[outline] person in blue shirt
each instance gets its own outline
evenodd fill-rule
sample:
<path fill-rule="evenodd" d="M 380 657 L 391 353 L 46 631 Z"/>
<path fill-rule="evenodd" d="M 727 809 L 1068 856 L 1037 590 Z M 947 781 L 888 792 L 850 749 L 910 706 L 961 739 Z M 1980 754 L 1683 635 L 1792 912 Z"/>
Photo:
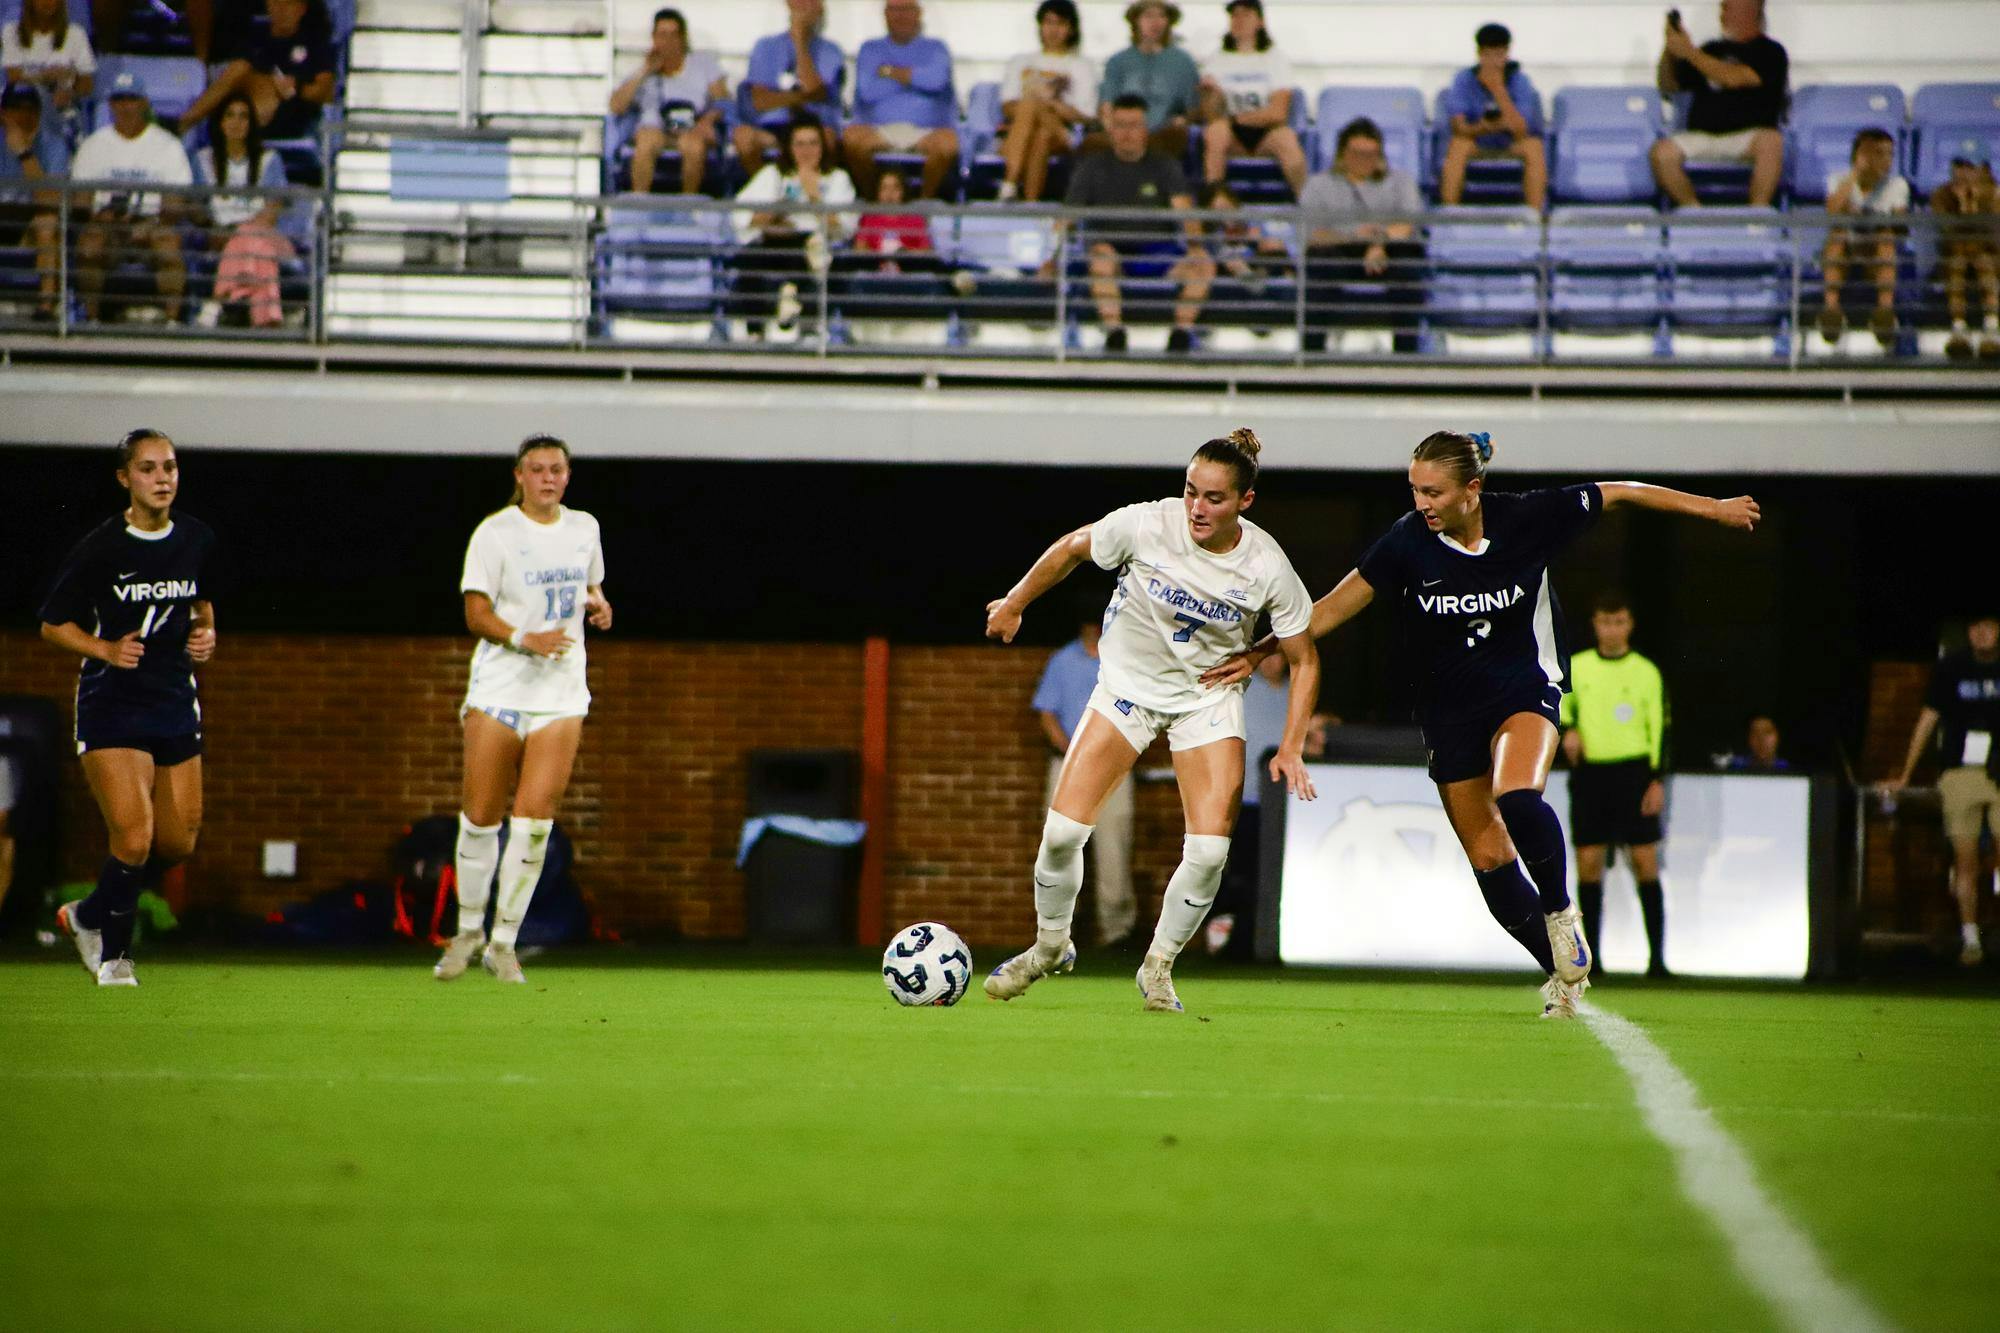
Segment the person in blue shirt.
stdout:
<path fill-rule="evenodd" d="M 1100 621 L 1089 617 L 1080 623 L 1079 636 L 1050 656 L 1031 702 L 1052 752 L 1048 761 L 1047 800 L 1052 803 L 1063 763 L 1098 681 Z M 1098 812 L 1096 831 L 1088 846 L 1094 877 L 1099 945 L 1110 946 L 1130 939 L 1138 916 L 1131 871 L 1134 806 L 1134 779 L 1129 771 L 1111 792 Z"/>
<path fill-rule="evenodd" d="M 1487 23 L 1476 34 L 1477 63 L 1456 75 L 1439 102 L 1440 119 L 1448 119 L 1451 135 L 1440 170 L 1439 197 L 1442 204 L 1455 205 L 1462 201 L 1467 164 L 1474 158 L 1513 157 L 1524 163 L 1523 191 L 1526 204 L 1538 210 L 1545 208 L 1548 172 L 1544 141 L 1545 128 L 1540 94 L 1518 63 L 1510 59 L 1511 32 L 1500 23 Z"/>
<path fill-rule="evenodd" d="M 935 198 L 958 163 L 960 150 L 951 52 L 942 41 L 922 35 L 922 11 L 918 0 L 887 0 L 884 9 L 887 36 L 864 42 L 856 57 L 854 120 L 841 134 L 848 168 L 862 197 L 874 199 L 879 172 L 874 158 L 882 152 L 922 154 L 921 198 Z"/>
<path fill-rule="evenodd" d="M 833 160 L 846 76 L 845 57 L 838 45 L 821 35 L 824 18 L 823 0 L 788 0 L 790 20 L 787 30 L 761 38 L 753 45 L 744 87 L 750 116 L 738 124 L 731 135 L 745 176 L 754 176 L 770 155 L 775 154 L 796 112 L 809 113 L 828 129 L 825 138 L 827 161 Z"/>
<path fill-rule="evenodd" d="M 61 239 L 57 211 L 61 203 L 61 192 L 20 187 L 43 178 L 60 179 L 69 175 L 70 154 L 61 133 L 44 124 L 41 94 L 31 83 L 8 85 L 0 95 L 0 127 L 4 127 L 4 151 L 0 151 L 0 244 L 34 248 L 39 285 L 36 319 L 45 321 L 54 319 L 58 297 Z"/>
<path fill-rule="evenodd" d="M 1610 507 L 1628 506 L 1699 518 L 1741 531 L 1754 531 L 1762 514 L 1753 497 L 1715 499 L 1637 482 L 1601 482 L 1518 493 L 1488 492 L 1484 486 L 1494 447 L 1487 435 L 1437 431 L 1416 446 L 1407 472 L 1413 506 L 1362 557 L 1355 569 L 1315 604 L 1309 632 L 1321 638 L 1381 598 L 1397 613 L 1417 680 L 1417 709 L 1431 777 L 1491 915 L 1532 956 L 1545 974 L 1543 1017 L 1573 1020 L 1593 957 L 1567 883 L 1568 853 L 1562 826 L 1543 794 L 1558 744 L 1559 702 L 1571 683 L 1561 612 L 1549 578 L 1551 564 Z M 1200 677 L 1212 689 L 1242 680 L 1277 644 L 1269 637 Z"/>

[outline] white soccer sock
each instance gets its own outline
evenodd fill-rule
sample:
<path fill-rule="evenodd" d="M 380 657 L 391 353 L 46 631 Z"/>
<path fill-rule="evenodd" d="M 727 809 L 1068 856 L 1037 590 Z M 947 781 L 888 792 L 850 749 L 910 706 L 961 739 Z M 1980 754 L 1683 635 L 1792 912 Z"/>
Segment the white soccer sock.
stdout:
<path fill-rule="evenodd" d="M 542 871 L 547 844 L 554 820 L 517 817 L 509 818 L 509 834 L 502 860 L 499 895 L 492 938 L 494 943 L 508 948 L 516 943 L 521 925 Z"/>
<path fill-rule="evenodd" d="M 455 877 L 459 911 L 459 929 L 461 933 L 483 931 L 485 914 L 499 855 L 499 824 L 483 827 L 473 823 L 461 812 L 455 857 Z"/>
<path fill-rule="evenodd" d="M 1169 880 L 1158 924 L 1149 951 L 1171 962 L 1199 929 L 1215 898 L 1232 841 L 1224 836 L 1187 834 L 1184 839 L 1184 858 Z"/>
<path fill-rule="evenodd" d="M 1052 809 L 1047 813 L 1043 836 L 1034 868 L 1035 894 L 1039 942 L 1061 942 L 1069 937 L 1076 902 L 1080 892 L 1084 871 L 1084 849 L 1093 831 L 1093 826 L 1080 823 Z"/>
<path fill-rule="evenodd" d="M 1980 929 L 1977 924 L 1968 922 L 1961 925 L 1962 943 L 1967 946 L 1978 947 L 1981 943 Z"/>

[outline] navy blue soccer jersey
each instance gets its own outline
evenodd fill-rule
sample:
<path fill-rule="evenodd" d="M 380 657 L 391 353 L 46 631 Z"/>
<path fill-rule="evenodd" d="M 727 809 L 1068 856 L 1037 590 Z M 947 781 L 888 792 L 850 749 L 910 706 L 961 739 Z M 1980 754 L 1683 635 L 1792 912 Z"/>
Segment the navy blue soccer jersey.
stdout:
<path fill-rule="evenodd" d="M 1364 554 L 1357 568 L 1378 599 L 1394 605 L 1417 672 L 1417 721 L 1426 724 L 1471 721 L 1516 700 L 1541 698 L 1551 686 L 1569 690 L 1569 658 L 1561 611 L 1548 577 L 1548 564 L 1601 514 L 1604 500 L 1596 484 L 1522 493 L 1492 493 L 1482 497 L 1484 543 L 1476 553 L 1429 529 L 1418 512 L 1407 513 Z"/>
<path fill-rule="evenodd" d="M 50 588 L 39 615 L 44 624 L 73 623 L 107 641 L 138 633 L 146 651 L 134 669 L 118 669 L 94 658 L 83 663 L 77 691 L 78 736 L 176 737 L 199 731 L 199 711 L 193 666 L 187 650 L 195 602 L 213 601 L 215 535 L 199 519 L 177 514 L 163 534 L 142 533 L 117 516 L 98 526 L 71 552 Z"/>

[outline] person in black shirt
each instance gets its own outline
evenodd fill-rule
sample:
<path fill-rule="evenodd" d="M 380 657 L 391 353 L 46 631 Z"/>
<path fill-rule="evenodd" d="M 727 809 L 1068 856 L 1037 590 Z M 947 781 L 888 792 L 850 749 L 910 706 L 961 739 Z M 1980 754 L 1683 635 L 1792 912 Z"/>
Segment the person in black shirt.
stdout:
<path fill-rule="evenodd" d="M 1522 493 L 1486 493 L 1484 484 L 1493 449 L 1489 437 L 1439 431 L 1417 446 L 1408 472 L 1414 507 L 1364 554 L 1357 568 L 1315 604 L 1311 632 L 1319 638 L 1357 615 L 1379 595 L 1393 601 L 1419 674 L 1416 715 L 1429 753 L 1429 771 L 1492 914 L 1550 976 L 1544 986 L 1544 1017 L 1573 1017 L 1593 961 L 1578 910 L 1566 891 L 1567 856 L 1560 822 L 1542 795 L 1558 743 L 1559 703 L 1570 684 L 1566 636 L 1548 574 L 1551 562 L 1610 506 L 1630 505 L 1699 517 L 1745 531 L 1754 530 L 1761 512 L 1750 496 L 1718 500 L 1635 482 L 1602 482 Z M 1242 679 L 1272 648 L 1269 638 L 1202 677 L 1210 687 Z"/>
<path fill-rule="evenodd" d="M 259 128 L 266 140 L 301 138 L 314 133 L 323 108 L 335 95 L 335 57 L 326 14 L 307 0 L 264 0 L 270 29 L 249 39 L 245 54 L 230 61 L 180 118 L 177 131 L 184 135 L 207 120 L 232 92 L 243 91 L 251 100 Z"/>
<path fill-rule="evenodd" d="M 1167 350 L 1182 353 L 1192 350 L 1192 332 L 1216 275 L 1215 262 L 1200 243 L 1202 229 L 1199 222 L 1128 218 L 1089 226 L 1089 263 L 1092 295 L 1105 333 L 1104 351 L 1123 352 L 1127 346 L 1119 282 L 1121 273 L 1128 278 L 1166 278 L 1181 285 Z M 1148 147 L 1145 98 L 1130 92 L 1114 100 L 1107 124 L 1111 148 L 1086 156 L 1074 172 L 1065 201 L 1071 207 L 1190 210 L 1195 200 L 1178 161 Z M 1186 240 L 1175 239 L 1178 229 Z"/>
<path fill-rule="evenodd" d="M 174 442 L 158 431 L 143 428 L 129 433 L 119 446 L 118 480 L 130 497 L 128 509 L 92 530 L 66 558 L 40 610 L 42 638 L 83 661 L 76 693 L 75 737 L 82 765 L 109 832 L 110 850 L 93 893 L 58 910 L 58 920 L 99 985 L 137 986 L 130 957 L 134 913 L 140 892 L 193 853 L 202 814 L 202 730 L 194 667 L 211 659 L 217 643 L 211 588 L 216 538 L 199 519 L 171 513 L 180 482 Z"/>
<path fill-rule="evenodd" d="M 1779 126 L 1787 100 L 1788 56 L 1784 47 L 1764 33 L 1764 0 L 1722 0 L 1719 13 L 1723 37 L 1697 47 L 1674 13 L 1668 21 L 1656 80 L 1662 96 L 1692 93 L 1684 132 L 1656 140 L 1650 155 L 1655 180 L 1680 208 L 1697 205 L 1696 192 L 1684 168 L 1686 161 L 1751 163 L 1750 204 L 1767 207 L 1775 197 L 1783 167 L 1783 141 Z"/>
<path fill-rule="evenodd" d="M 1941 768 L 1937 786 L 1943 810 L 1944 829 L 1954 854 L 1953 885 L 1961 922 L 1961 964 L 1977 966 L 1984 958 L 1979 926 L 1980 839 L 1983 831 L 2000 838 L 2000 786 L 1995 782 L 1996 737 L 2000 737 L 2000 616 L 1978 617 L 1967 627 L 1967 651 L 1942 656 L 1934 669 L 1902 769 L 1896 777 L 1880 785 L 1885 794 L 1907 787 L 1934 733 L 1938 737 Z"/>

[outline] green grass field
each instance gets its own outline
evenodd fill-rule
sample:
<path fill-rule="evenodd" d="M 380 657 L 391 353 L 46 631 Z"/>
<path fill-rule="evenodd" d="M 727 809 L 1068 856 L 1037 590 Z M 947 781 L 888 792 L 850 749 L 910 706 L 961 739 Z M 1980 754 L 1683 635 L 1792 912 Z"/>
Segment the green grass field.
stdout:
<path fill-rule="evenodd" d="M 975 996 L 953 1010 L 899 1010 L 868 963 L 760 967 L 709 960 L 530 961 L 528 987 L 430 980 L 427 954 L 358 961 L 249 957 L 142 961 L 140 991 L 96 991 L 77 967 L 19 955 L 0 961 L 0 1320 L 6 1329 L 1315 1328 L 1756 1328 L 1777 1326 L 1709 1220 L 1680 1195 L 1669 1151 L 1648 1134 L 1622 1070 L 1585 1026 L 1537 1022 L 1533 989 L 1521 983 L 1183 969 L 1184 1017 L 1140 1013 L 1126 963 L 1100 959 L 1006 1007 Z M 1831 1267 L 1895 1325 L 1991 1329 L 2000 1318 L 2000 1006 L 1981 998 L 1621 983 L 1593 991 L 1600 1006 L 1640 1023 L 1679 1065 Z"/>

